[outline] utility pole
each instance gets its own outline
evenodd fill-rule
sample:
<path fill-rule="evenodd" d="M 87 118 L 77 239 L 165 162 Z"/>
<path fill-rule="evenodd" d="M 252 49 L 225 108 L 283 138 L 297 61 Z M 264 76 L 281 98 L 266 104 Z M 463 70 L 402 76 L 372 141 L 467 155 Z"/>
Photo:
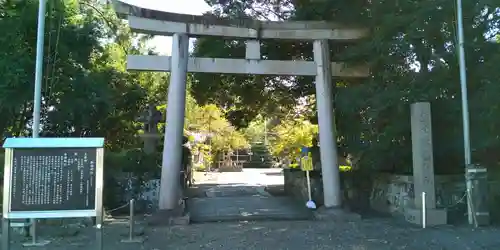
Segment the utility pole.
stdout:
<path fill-rule="evenodd" d="M 32 138 L 38 138 L 39 136 L 41 111 L 42 93 L 41 93 L 43 73 L 43 64 L 44 44 L 45 22 L 46 4 L 46 0 L 39 0 L 38 20 L 37 29 L 36 59 L 35 64 L 35 70 L 34 93 L 34 99 L 32 132 Z M 31 229 L 31 237 L 33 238 L 33 242 L 36 242 L 36 219 L 30 219 Z"/>
<path fill-rule="evenodd" d="M 32 127 L 32 137 L 36 138 L 39 137 L 40 123 L 41 104 L 42 100 L 41 92 L 43 73 L 43 68 L 44 40 L 45 20 L 46 4 L 46 0 L 39 0 L 38 21 L 37 34 L 36 57 L 35 71 L 34 94 L 33 122 Z"/>
<path fill-rule="evenodd" d="M 458 43 L 459 64 L 460 76 L 461 94 L 462 108 L 463 130 L 464 149 L 464 153 L 465 173 L 467 173 L 468 166 L 471 164 L 471 153 L 470 138 L 469 117 L 468 102 L 467 87 L 465 54 L 464 49 L 464 35 L 462 5 L 462 0 L 456 0 L 457 6 L 457 21 Z M 466 190 L 468 209 L 468 221 L 470 225 L 474 224 L 474 217 L 472 213 L 473 210 L 472 207 L 473 206 L 471 197 L 470 197 L 472 185 L 471 181 L 467 176 L 466 180 L 466 184 L 467 190 Z"/>

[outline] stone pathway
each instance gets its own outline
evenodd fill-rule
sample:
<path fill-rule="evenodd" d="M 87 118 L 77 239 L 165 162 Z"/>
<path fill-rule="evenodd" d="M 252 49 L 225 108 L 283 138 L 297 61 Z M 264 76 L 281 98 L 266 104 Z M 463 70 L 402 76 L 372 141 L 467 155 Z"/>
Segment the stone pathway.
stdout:
<path fill-rule="evenodd" d="M 209 222 L 228 221 L 251 220 L 304 220 L 312 218 L 312 213 L 304 207 L 299 204 L 288 197 L 274 197 L 265 191 L 266 185 L 282 185 L 283 179 L 279 169 L 246 169 L 242 172 L 222 173 L 211 173 L 206 176 L 195 176 L 196 184 L 199 189 L 198 196 L 189 200 L 188 207 L 192 222 Z"/>

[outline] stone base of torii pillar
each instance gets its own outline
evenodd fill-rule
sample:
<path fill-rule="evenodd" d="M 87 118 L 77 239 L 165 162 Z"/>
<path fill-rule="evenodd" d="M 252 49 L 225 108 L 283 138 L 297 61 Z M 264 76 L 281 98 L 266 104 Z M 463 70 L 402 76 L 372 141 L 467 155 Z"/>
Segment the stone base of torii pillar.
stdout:
<path fill-rule="evenodd" d="M 150 226 L 180 225 L 185 225 L 189 224 L 190 220 L 189 213 L 185 213 L 185 209 L 186 210 L 184 201 L 183 199 L 175 209 L 167 210 L 160 210 L 155 212 L 151 216 L 147 221 Z M 157 148 L 158 142 L 161 136 L 158 132 L 146 132 L 139 135 L 142 139 L 144 143 L 143 149 L 146 154 L 151 154 L 155 153 Z"/>

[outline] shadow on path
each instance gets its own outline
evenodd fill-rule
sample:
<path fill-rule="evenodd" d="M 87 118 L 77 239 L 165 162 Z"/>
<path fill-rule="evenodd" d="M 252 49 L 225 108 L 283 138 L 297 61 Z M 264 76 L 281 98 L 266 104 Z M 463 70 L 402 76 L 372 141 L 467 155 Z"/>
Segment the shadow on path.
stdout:
<path fill-rule="evenodd" d="M 190 213 L 191 222 L 199 222 L 241 221 L 272 220 L 306 220 L 312 218 L 312 212 L 306 208 L 301 206 L 291 198 L 283 195 L 284 193 L 280 191 L 283 185 L 254 185 L 247 183 L 234 180 L 233 183 L 218 184 L 213 182 L 196 184 L 187 191 L 188 197 L 188 209 Z"/>

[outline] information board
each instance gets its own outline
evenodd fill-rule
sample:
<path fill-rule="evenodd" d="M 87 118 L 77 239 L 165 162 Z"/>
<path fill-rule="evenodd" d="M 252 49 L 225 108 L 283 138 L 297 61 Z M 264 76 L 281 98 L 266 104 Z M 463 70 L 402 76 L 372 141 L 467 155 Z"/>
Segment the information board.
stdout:
<path fill-rule="evenodd" d="M 89 148 L 71 149 L 64 148 L 58 149 L 14 149 L 13 154 L 11 173 L 11 191 L 10 208 L 11 212 L 18 211 L 73 210 L 95 210 L 96 153 L 96 149 Z"/>
<path fill-rule="evenodd" d="M 8 250 L 10 246 L 10 228 L 11 220 L 20 219 L 30 219 L 32 236 L 32 242 L 22 246 L 45 246 L 49 241 L 36 242 L 36 219 L 96 217 L 96 249 L 102 249 L 102 240 L 103 206 L 102 202 L 103 184 L 104 138 L 7 138 L 3 145 L 5 151 L 3 197 L 2 232 L 2 249 Z"/>
<path fill-rule="evenodd" d="M 41 218 L 95 217 L 102 213 L 103 168 L 104 138 L 8 138 L 4 144 L 5 155 L 3 216 L 10 219 Z"/>

